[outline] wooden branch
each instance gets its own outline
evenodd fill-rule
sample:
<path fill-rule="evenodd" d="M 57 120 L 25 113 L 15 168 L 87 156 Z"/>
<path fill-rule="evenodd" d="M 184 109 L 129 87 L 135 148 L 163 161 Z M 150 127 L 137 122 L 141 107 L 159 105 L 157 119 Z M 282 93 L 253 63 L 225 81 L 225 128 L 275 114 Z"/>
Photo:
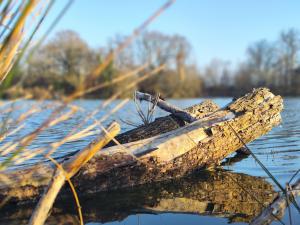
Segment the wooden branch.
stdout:
<path fill-rule="evenodd" d="M 260 215 L 259 215 L 251 221 L 250 225 L 264 225 L 271 224 L 273 220 L 277 220 L 277 218 L 282 218 L 286 209 L 288 205 L 287 198 L 284 194 L 279 197 L 271 204 L 265 209 L 262 211 Z M 292 190 L 288 191 L 287 190 L 288 195 L 288 199 L 292 197 L 300 196 L 300 178 L 296 183 L 292 185 Z"/>
<path fill-rule="evenodd" d="M 119 133 L 120 127 L 118 123 L 114 122 L 109 126 L 107 130 L 109 134 L 108 136 L 105 132 L 101 133 L 99 138 L 91 145 L 79 152 L 71 158 L 62 164 L 62 168 L 57 168 L 54 176 L 45 192 L 38 203 L 34 212 L 31 217 L 29 224 L 32 225 L 40 225 L 44 224 L 48 216 L 49 211 L 52 207 L 56 197 L 64 184 L 66 179 L 68 179 L 75 175 L 82 166 L 87 162 L 104 146 L 114 137 Z"/>
<path fill-rule="evenodd" d="M 163 110 L 168 112 L 181 119 L 189 123 L 193 122 L 197 120 L 197 118 L 196 118 L 186 111 L 179 108 L 159 98 L 157 99 L 153 96 L 147 93 L 143 93 L 138 91 L 135 92 L 135 96 L 138 100 L 142 101 L 142 100 L 154 103 L 157 101 L 157 106 Z"/>

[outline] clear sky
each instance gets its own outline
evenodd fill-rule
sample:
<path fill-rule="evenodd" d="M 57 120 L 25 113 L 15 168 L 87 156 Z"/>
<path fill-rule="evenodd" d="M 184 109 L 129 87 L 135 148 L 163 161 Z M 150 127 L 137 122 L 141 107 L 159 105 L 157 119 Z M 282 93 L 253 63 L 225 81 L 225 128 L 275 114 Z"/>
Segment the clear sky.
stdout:
<path fill-rule="evenodd" d="M 249 44 L 262 39 L 275 40 L 281 30 L 292 28 L 300 29 L 300 0 L 177 0 L 174 5 L 165 12 L 147 28 L 150 30 L 156 30 L 170 34 L 180 34 L 185 36 L 189 40 L 194 49 L 193 56 L 201 67 L 214 58 L 219 58 L 232 61 L 234 63 L 241 61 L 245 56 L 245 50 Z M 155 11 L 159 7 L 166 1 L 164 0 L 76 0 L 64 17 L 59 23 L 52 34 L 59 30 L 66 29 L 71 29 L 76 31 L 92 46 L 97 47 L 105 45 L 110 38 L 117 34 L 129 34 Z M 45 29 L 54 18 L 61 8 L 66 4 L 67 0 L 57 0 L 56 4 L 40 32 L 46 31 Z"/>

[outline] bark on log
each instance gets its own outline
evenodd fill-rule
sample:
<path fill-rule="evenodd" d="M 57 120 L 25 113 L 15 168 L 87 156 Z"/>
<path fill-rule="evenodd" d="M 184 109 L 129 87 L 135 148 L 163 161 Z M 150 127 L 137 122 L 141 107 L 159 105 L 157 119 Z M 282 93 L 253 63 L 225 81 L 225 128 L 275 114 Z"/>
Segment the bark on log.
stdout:
<path fill-rule="evenodd" d="M 78 174 L 73 178 L 73 182 L 78 192 L 87 193 L 117 189 L 158 181 L 181 177 L 198 169 L 219 164 L 222 159 L 243 146 L 240 140 L 234 133 L 231 128 L 232 126 L 246 144 L 270 131 L 274 126 L 278 125 L 281 121 L 280 113 L 283 107 L 282 97 L 273 95 L 268 89 L 260 88 L 240 98 L 221 109 L 199 120 L 185 126 L 172 131 L 149 138 L 124 144 L 124 147 L 116 146 L 105 148 L 80 170 Z M 32 169 L 5 174 L 14 181 L 19 178 L 27 176 L 31 173 L 27 179 L 19 179 L 19 183 L 13 182 L 8 185 L 0 185 L 0 198 L 9 196 L 14 200 L 24 200 L 32 198 L 36 196 L 40 193 L 40 188 L 44 186 L 52 175 L 54 169 L 40 165 L 38 171 Z"/>

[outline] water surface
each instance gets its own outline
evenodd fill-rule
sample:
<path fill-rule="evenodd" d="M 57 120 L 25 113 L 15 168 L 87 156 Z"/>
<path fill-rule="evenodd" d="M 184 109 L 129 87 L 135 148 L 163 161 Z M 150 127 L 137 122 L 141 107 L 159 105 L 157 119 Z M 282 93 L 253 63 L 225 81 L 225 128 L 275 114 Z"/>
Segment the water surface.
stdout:
<path fill-rule="evenodd" d="M 240 160 L 234 159 L 222 167 L 226 171 L 204 172 L 179 180 L 125 190 L 121 192 L 103 193 L 82 199 L 84 219 L 89 224 L 179 224 L 225 224 L 229 223 L 244 224 L 248 222 L 259 213 L 263 206 L 260 202 L 269 203 L 279 189 L 260 167 L 251 156 Z M 274 129 L 268 134 L 256 140 L 248 145 L 251 149 L 283 186 L 300 167 L 300 98 L 285 98 L 284 102 L 285 108 L 282 114 L 283 120 L 282 124 Z M 59 140 L 64 136 L 75 126 L 85 119 L 87 114 L 100 105 L 103 101 L 97 100 L 79 100 L 74 103 L 85 110 L 78 113 L 68 120 L 41 133 L 29 148 L 33 150 L 42 146 L 46 147 L 50 144 Z M 52 216 L 48 220 L 48 224 L 78 224 L 76 210 L 72 199 L 55 206 Z M 136 124 L 141 124 L 140 120 L 136 115 L 134 103 L 130 102 L 120 111 L 103 123 L 107 124 L 113 120 L 118 120 L 122 125 L 122 132 L 132 128 L 121 121 L 128 120 Z M 50 114 L 51 109 L 28 120 L 24 129 L 3 141 L 2 145 L 26 134 L 38 127 Z M 54 153 L 54 157 L 61 157 L 65 155 L 84 148 L 96 135 L 83 140 L 70 142 L 63 145 Z M 0 219 L 0 224 L 22 224 L 30 213 L 31 208 L 26 209 L 20 218 L 20 212 L 17 214 L 5 212 Z M 174 105 L 184 108 L 197 103 L 204 99 L 187 99 L 183 100 L 170 100 Z M 292 218 L 294 224 L 300 224 L 300 215 L 292 206 Z M 100 118 L 112 109 L 120 101 L 116 101 L 106 109 L 97 114 L 96 118 Z M 231 98 L 217 98 L 213 99 L 218 105 L 223 106 L 230 102 Z M 38 102 L 32 101 L 23 101 L 15 104 L 16 109 L 19 105 L 28 107 L 32 107 Z M 40 157 L 36 157 L 28 163 L 34 163 L 44 159 Z M 167 114 L 157 109 L 156 116 L 161 116 Z M 288 225 L 288 217 L 286 213 L 284 220 Z M 38 103 L 47 105 L 52 102 Z M 2 120 L 7 116 L 3 113 Z M 91 119 L 85 126 L 92 123 Z M 0 159 L 5 161 L 5 156 Z M 21 164 L 17 166 L 25 166 Z"/>

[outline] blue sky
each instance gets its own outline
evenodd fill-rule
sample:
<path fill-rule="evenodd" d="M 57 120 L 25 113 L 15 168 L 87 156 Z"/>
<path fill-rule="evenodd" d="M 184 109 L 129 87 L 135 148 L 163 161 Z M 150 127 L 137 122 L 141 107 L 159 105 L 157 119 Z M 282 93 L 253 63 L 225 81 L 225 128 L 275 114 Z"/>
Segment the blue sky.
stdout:
<path fill-rule="evenodd" d="M 150 30 L 157 30 L 169 34 L 180 34 L 185 36 L 193 46 L 193 54 L 195 59 L 200 66 L 204 65 L 214 58 L 229 60 L 234 63 L 242 61 L 245 56 L 245 51 L 248 45 L 259 40 L 264 39 L 275 41 L 280 31 L 292 27 L 300 30 L 300 0 L 177 0 L 174 5 L 165 12 L 147 28 Z M 105 45 L 110 38 L 117 34 L 129 34 L 160 6 L 166 1 L 163 0 L 76 0 L 64 17 L 56 27 L 52 34 L 63 29 L 71 29 L 77 31 L 88 44 L 94 47 L 99 47 Z M 59 10 L 66 4 L 67 0 L 57 0 L 56 4 L 40 32 L 44 32 Z"/>

